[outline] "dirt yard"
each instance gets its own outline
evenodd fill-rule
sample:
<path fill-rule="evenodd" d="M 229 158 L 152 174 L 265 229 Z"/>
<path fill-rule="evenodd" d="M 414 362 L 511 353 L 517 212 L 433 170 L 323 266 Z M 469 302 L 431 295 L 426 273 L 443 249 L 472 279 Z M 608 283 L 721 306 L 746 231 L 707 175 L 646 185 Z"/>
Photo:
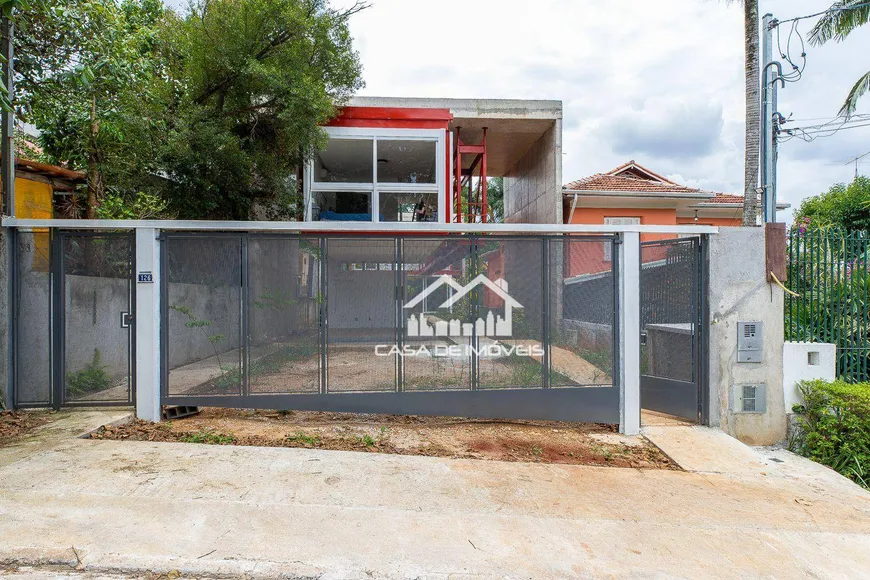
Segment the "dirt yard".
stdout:
<path fill-rule="evenodd" d="M 576 464 L 602 466 L 665 469 L 677 469 L 674 463 L 646 439 L 622 437 L 609 425 L 528 421 L 495 421 L 446 418 L 311 412 L 285 412 L 224 409 L 204 409 L 199 415 L 158 424 L 137 421 L 116 427 L 104 427 L 90 435 L 96 439 L 167 441 L 229 445 L 295 447 L 523 462 Z"/>
<path fill-rule="evenodd" d="M 10 443 L 30 433 L 40 426 L 45 424 L 50 421 L 52 412 L 47 411 L 0 411 L 0 446 Z"/>

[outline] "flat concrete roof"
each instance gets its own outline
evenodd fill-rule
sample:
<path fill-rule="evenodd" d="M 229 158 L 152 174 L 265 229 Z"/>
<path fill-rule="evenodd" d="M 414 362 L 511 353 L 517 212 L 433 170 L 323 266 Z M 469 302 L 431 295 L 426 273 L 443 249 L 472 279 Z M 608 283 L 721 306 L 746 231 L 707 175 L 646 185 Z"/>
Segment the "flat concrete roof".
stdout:
<path fill-rule="evenodd" d="M 488 172 L 490 176 L 505 175 L 531 146 L 563 116 L 561 100 L 478 99 L 422 98 L 390 97 L 355 97 L 347 105 L 358 107 L 414 108 L 449 109 L 454 118 L 449 127 L 454 130 L 459 129 L 463 142 L 476 145 L 481 140 L 483 127 L 487 127 L 488 159 Z"/>

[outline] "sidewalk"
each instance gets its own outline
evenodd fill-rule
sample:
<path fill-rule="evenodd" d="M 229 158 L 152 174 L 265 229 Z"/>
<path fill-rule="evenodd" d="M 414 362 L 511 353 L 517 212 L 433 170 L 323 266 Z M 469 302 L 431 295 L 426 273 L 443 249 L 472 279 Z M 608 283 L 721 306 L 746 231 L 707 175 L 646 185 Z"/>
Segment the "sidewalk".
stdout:
<path fill-rule="evenodd" d="M 78 564 L 92 571 L 178 571 L 182 573 L 331 578 L 594 578 L 679 577 L 708 578 L 870 578 L 870 494 L 826 469 L 782 451 L 754 450 L 707 428 L 655 428 L 648 435 L 695 471 L 664 471 L 509 463 L 315 450 L 87 440 L 59 436 L 53 446 L 18 452 L 15 461 L 0 461 L 0 561 Z M 714 452 L 693 466 L 685 451 L 702 446 L 729 446 L 728 459 L 716 464 Z"/>

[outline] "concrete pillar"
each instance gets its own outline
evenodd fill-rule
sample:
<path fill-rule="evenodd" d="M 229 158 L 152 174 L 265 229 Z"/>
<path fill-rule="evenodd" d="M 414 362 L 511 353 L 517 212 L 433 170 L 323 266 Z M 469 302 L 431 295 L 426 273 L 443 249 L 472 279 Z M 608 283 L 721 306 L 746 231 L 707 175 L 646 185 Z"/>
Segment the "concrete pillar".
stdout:
<path fill-rule="evenodd" d="M 754 227 L 728 227 L 709 237 L 709 378 L 710 424 L 750 445 L 770 445 L 785 440 L 787 423 L 783 389 L 784 294 L 781 288 L 770 282 L 766 266 L 765 229 Z M 740 321 L 763 323 L 763 337 L 759 362 L 737 362 L 738 325 Z M 766 408 L 759 412 L 745 412 L 736 404 L 734 392 L 744 386 L 759 386 L 765 389 Z"/>
<path fill-rule="evenodd" d="M 640 430 L 641 409 L 640 384 L 641 321 L 640 316 L 640 263 L 641 251 L 639 234 L 632 232 L 621 233 L 621 243 L 618 247 L 619 265 L 619 310 L 620 388 L 620 432 L 629 435 L 639 434 Z"/>
<path fill-rule="evenodd" d="M 136 416 L 140 419 L 156 422 L 161 421 L 160 386 L 160 276 L 159 230 L 152 228 L 136 229 L 136 312 L 135 316 L 136 364 Z"/>

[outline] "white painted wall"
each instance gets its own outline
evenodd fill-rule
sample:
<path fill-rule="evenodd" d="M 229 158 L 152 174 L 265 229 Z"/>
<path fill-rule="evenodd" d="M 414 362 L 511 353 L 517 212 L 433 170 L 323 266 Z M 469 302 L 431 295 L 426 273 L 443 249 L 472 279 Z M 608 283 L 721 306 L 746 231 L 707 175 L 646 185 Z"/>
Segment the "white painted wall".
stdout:
<path fill-rule="evenodd" d="M 827 343 L 785 342 L 783 348 L 783 385 L 786 413 L 791 413 L 792 407 L 803 402 L 797 389 L 797 383 L 808 380 L 822 379 L 833 381 L 836 377 L 836 345 Z"/>

